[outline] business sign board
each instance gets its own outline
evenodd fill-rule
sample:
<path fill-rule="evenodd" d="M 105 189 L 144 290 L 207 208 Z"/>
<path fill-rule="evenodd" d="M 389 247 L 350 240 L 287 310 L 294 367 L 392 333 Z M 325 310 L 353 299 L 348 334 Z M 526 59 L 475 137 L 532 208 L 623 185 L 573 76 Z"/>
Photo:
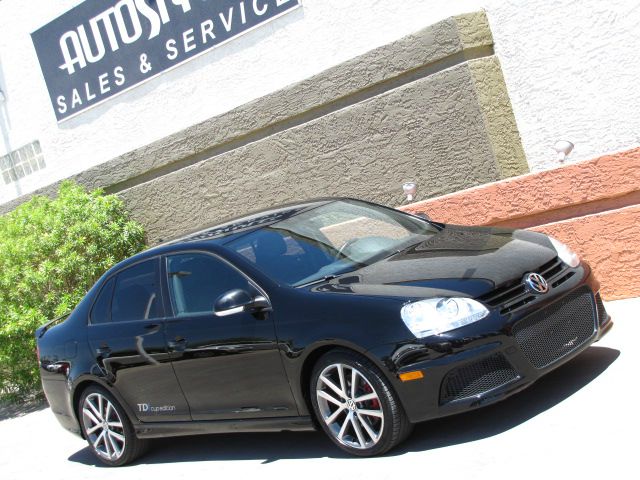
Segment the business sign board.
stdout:
<path fill-rule="evenodd" d="M 57 119 L 62 121 L 166 71 L 300 6 L 300 0 L 87 0 L 31 34 Z"/>

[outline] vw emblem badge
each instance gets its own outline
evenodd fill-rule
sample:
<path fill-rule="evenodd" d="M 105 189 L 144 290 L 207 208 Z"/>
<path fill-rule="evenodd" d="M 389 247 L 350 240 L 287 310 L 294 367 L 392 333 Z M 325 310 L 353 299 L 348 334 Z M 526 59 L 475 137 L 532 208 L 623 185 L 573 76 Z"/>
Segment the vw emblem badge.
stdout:
<path fill-rule="evenodd" d="M 531 290 L 539 294 L 543 294 L 548 292 L 549 288 L 548 284 L 545 278 L 541 275 L 537 273 L 530 273 L 525 276 L 524 282 L 527 287 Z"/>

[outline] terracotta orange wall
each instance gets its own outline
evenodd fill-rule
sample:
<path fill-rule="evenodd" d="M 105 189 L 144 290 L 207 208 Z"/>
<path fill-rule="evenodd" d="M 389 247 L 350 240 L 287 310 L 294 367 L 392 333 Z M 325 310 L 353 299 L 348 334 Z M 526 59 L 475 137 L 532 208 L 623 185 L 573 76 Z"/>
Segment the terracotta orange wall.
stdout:
<path fill-rule="evenodd" d="M 506 226 L 516 228 L 528 228 L 550 234 L 569 245 L 591 264 L 602 285 L 601 294 L 608 300 L 640 296 L 640 172 L 640 148 L 571 164 L 554 169 L 520 176 L 408 205 L 400 208 L 413 212 L 423 212 L 438 221 L 470 225 Z"/>

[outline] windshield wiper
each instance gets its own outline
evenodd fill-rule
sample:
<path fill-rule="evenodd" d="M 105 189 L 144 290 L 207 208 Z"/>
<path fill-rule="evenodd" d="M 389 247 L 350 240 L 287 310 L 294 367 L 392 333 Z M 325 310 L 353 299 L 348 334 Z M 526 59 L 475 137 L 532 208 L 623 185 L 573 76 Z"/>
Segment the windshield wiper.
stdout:
<path fill-rule="evenodd" d="M 409 248 L 411 248 L 411 246 L 410 246 L 405 249 L 396 249 L 389 254 L 381 258 L 383 259 L 380 260 L 385 260 L 393 257 L 403 252 Z"/>
<path fill-rule="evenodd" d="M 331 275 L 326 275 L 322 277 L 305 283 L 300 285 L 295 285 L 295 288 L 305 287 L 319 283 L 331 280 L 336 278 L 340 275 L 334 274 L 329 274 Z"/>
<path fill-rule="evenodd" d="M 410 244 L 403 247 L 394 249 L 393 251 L 386 256 L 383 257 L 379 260 L 386 260 L 391 258 L 399 254 L 404 253 L 417 246 L 423 243 L 426 240 L 420 240 L 420 241 L 413 243 Z"/>

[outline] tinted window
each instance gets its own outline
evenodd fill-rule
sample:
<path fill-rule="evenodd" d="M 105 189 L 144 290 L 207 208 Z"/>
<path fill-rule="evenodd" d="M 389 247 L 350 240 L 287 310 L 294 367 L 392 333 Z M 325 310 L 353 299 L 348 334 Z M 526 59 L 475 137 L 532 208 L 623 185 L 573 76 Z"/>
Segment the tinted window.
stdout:
<path fill-rule="evenodd" d="M 156 318 L 161 316 L 161 306 L 158 282 L 158 259 L 152 259 L 138 264 L 123 271 L 116 276 L 115 288 L 111 310 L 112 322 L 118 322 Z"/>
<path fill-rule="evenodd" d="M 230 244 L 235 251 L 278 280 L 291 284 L 316 272 L 323 266 L 332 262 L 334 257 L 329 253 L 330 249 L 315 239 L 293 234 L 285 230 L 276 229 L 268 227 L 244 236 Z"/>
<path fill-rule="evenodd" d="M 110 321 L 110 306 L 115 282 L 114 277 L 111 277 L 103 286 L 93 306 L 91 313 L 91 324 L 105 323 Z"/>
<path fill-rule="evenodd" d="M 197 314 L 209 314 L 213 313 L 214 304 L 218 297 L 230 290 L 239 288 L 251 291 L 255 290 L 244 276 L 234 268 L 218 258 L 207 254 L 190 253 L 170 256 L 167 259 L 168 284 L 173 308 L 177 316 L 181 316 Z"/>

